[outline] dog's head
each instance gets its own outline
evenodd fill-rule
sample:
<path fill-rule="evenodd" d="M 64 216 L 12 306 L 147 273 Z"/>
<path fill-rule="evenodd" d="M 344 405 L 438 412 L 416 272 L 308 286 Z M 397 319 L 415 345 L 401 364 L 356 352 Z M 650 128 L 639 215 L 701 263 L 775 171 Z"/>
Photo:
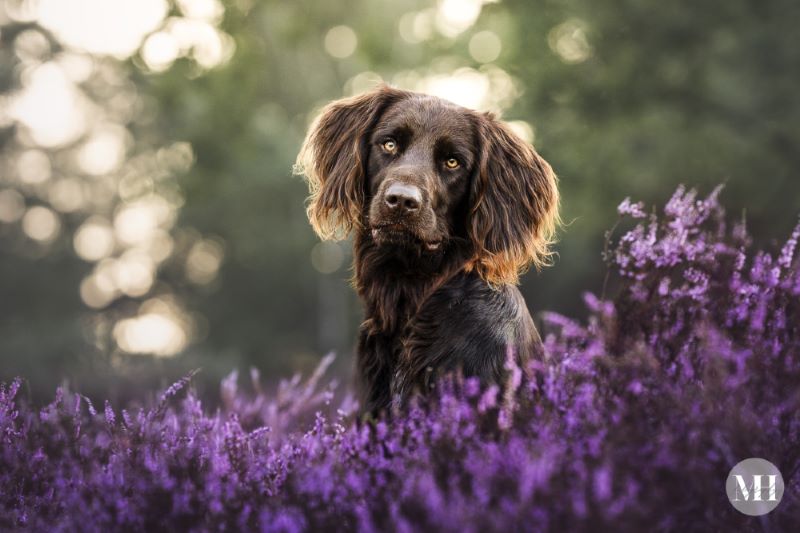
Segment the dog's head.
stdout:
<path fill-rule="evenodd" d="M 342 238 L 355 229 L 379 245 L 398 253 L 447 254 L 452 242 L 468 242 L 470 259 L 465 266 L 474 269 L 491 284 L 515 283 L 524 267 L 543 265 L 551 255 L 549 249 L 558 219 L 558 182 L 548 163 L 505 125 L 490 115 L 472 111 L 435 97 L 382 86 L 368 93 L 330 103 L 313 124 L 298 157 L 297 169 L 307 177 L 311 194 L 307 213 L 315 230 L 322 238 Z"/>

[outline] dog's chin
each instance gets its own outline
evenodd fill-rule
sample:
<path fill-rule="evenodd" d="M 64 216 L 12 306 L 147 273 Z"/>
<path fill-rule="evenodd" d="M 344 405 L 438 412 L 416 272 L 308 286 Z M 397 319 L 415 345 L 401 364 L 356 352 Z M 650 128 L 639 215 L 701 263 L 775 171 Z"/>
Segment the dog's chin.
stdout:
<path fill-rule="evenodd" d="M 374 242 L 380 247 L 389 247 L 416 250 L 426 253 L 438 253 L 442 248 L 442 239 L 426 239 L 400 225 L 385 225 L 371 228 L 371 235 Z"/>

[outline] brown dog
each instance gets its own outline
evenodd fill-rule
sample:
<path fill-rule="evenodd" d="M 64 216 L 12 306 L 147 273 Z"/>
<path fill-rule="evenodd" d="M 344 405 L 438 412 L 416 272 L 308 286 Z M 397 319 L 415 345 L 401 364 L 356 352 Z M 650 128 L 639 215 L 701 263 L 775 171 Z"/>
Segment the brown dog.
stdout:
<path fill-rule="evenodd" d="M 365 306 L 366 318 L 359 332 L 357 370 L 364 410 L 377 412 L 417 390 L 427 390 L 441 373 L 457 370 L 482 381 L 503 383 L 507 353 L 513 353 L 520 364 L 540 352 L 539 336 L 516 284 L 520 273 L 532 264 L 538 268 L 547 262 L 558 215 L 557 179 L 548 163 L 512 131 L 490 114 L 477 113 L 432 96 L 382 86 L 368 93 L 330 103 L 312 125 L 298 158 L 297 170 L 306 175 L 311 193 L 308 214 L 313 228 L 323 238 L 340 238 L 354 234 L 355 286 Z"/>

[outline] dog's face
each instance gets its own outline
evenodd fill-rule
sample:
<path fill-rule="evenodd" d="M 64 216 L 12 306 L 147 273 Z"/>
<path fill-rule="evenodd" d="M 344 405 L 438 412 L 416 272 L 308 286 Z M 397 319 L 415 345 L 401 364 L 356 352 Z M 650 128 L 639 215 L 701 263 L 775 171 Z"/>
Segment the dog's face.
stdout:
<path fill-rule="evenodd" d="M 306 175 L 311 193 L 308 214 L 315 231 L 324 238 L 342 237 L 354 230 L 387 252 L 448 255 L 452 241 L 464 242 L 470 256 L 463 268 L 476 270 L 490 284 L 516 283 L 520 271 L 532 264 L 539 266 L 547 260 L 552 235 L 558 220 L 558 195 L 556 178 L 549 166 L 534 150 L 490 114 L 477 113 L 432 96 L 382 87 L 368 93 L 329 104 L 312 126 L 298 158 L 297 170 Z"/>
<path fill-rule="evenodd" d="M 367 198 L 368 211 L 366 221 L 371 236 L 379 246 L 397 248 L 401 254 L 407 251 L 430 254 L 444 253 L 451 238 L 456 236 L 466 238 L 466 204 L 477 153 L 476 133 L 473 118 L 458 107 L 435 97 L 417 96 L 397 102 L 384 111 L 368 137 L 368 156 L 366 164 Z"/>

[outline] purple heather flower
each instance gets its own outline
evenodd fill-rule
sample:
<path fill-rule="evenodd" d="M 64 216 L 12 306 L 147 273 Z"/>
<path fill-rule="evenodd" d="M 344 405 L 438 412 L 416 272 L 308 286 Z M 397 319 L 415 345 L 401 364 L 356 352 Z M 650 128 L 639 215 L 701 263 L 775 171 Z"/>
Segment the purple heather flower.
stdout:
<path fill-rule="evenodd" d="M 643 202 L 632 203 L 629 197 L 626 197 L 623 201 L 618 207 L 617 210 L 620 215 L 626 215 L 630 216 L 634 218 L 644 218 L 648 215 L 643 211 L 644 206 Z"/>
<path fill-rule="evenodd" d="M 594 530 L 676 529 L 688 523 L 702 529 L 758 531 L 765 524 L 734 511 L 724 496 L 725 475 L 737 461 L 752 456 L 768 458 L 782 470 L 786 489 L 784 500 L 768 517 L 770 530 L 795 530 L 800 522 L 800 501 L 790 496 L 800 487 L 800 332 L 800 275 L 796 253 L 800 224 L 778 252 L 754 249 L 742 223 L 726 227 L 716 191 L 704 199 L 680 187 L 660 215 L 644 216 L 644 205 L 625 199 L 619 213 L 645 220 L 609 244 L 610 271 L 619 273 L 617 294 L 603 300 L 586 292 L 587 319 L 577 320 L 554 313 L 544 313 L 544 356 L 521 369 L 509 349 L 502 388 L 467 377 L 442 381 L 435 394 L 379 419 L 360 419 L 350 390 L 339 394 L 324 372 L 333 359 L 329 356 L 311 376 L 286 379 L 273 391 L 262 384 L 257 371 L 250 371 L 251 393 L 239 389 L 237 372 L 226 377 L 220 386 L 221 408 L 208 409 L 189 387 L 193 375 L 180 379 L 146 408 L 105 405 L 100 417 L 87 399 L 60 386 L 53 402 L 37 410 L 20 393 L 20 379 L 0 388 L 0 530 L 108 531 L 113 530 L 422 531 Z"/>

